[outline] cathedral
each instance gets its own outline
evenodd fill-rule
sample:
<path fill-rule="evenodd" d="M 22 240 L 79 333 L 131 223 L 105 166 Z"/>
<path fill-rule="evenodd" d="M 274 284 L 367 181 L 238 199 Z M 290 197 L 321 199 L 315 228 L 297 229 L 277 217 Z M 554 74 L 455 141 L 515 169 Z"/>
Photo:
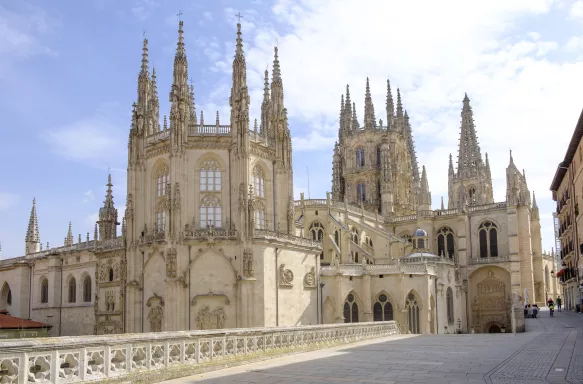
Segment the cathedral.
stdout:
<path fill-rule="evenodd" d="M 0 261 L 0 311 L 52 325 L 49 335 L 56 336 L 282 326 L 396 320 L 404 333 L 502 332 L 506 329 L 524 329 L 517 317 L 524 302 L 540 304 L 559 293 L 554 273 L 554 256 L 542 252 L 539 214 L 535 199 L 511 157 L 507 170 L 507 192 L 505 202 L 494 202 L 488 155 L 483 159 L 477 139 L 469 97 L 463 99 L 457 170 L 449 156 L 447 208 L 432 210 L 426 169 L 419 170 L 409 118 L 397 89 L 396 106 L 387 80 L 386 121 L 376 119 L 367 78 L 362 127 L 348 88 L 342 97 L 337 142 L 334 148 L 331 192 L 323 199 L 293 200 L 292 146 L 277 48 L 275 48 L 271 78 L 266 70 L 260 120 L 250 124 L 246 66 L 240 23 L 237 27 L 228 123 L 205 123 L 202 110 L 197 116 L 193 87 L 188 85 L 188 68 L 182 21 L 180 21 L 171 88 L 169 116 L 160 117 L 156 72 L 148 66 L 148 40 L 144 40 L 137 99 L 133 106 L 128 145 L 126 210 L 121 220 L 114 203 L 111 175 L 107 181 L 106 197 L 91 239 L 89 233 L 74 239 L 71 223 L 62 247 L 42 246 L 34 199 L 26 235 L 24 256 Z"/>

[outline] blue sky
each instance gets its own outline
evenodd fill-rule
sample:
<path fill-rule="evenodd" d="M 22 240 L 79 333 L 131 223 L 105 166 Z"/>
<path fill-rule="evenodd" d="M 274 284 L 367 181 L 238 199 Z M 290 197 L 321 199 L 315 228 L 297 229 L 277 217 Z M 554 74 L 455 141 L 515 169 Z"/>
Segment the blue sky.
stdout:
<path fill-rule="evenodd" d="M 0 237 L 3 258 L 22 255 L 32 198 L 36 196 L 41 241 L 61 246 L 71 220 L 74 234 L 92 232 L 97 211 L 104 199 L 108 168 L 112 171 L 115 202 L 122 213 L 125 202 L 125 174 L 131 106 L 135 99 L 144 29 L 149 42 L 150 66 L 156 66 L 162 115 L 169 112 L 168 98 L 177 33 L 178 10 L 182 10 L 190 76 L 194 79 L 197 110 L 204 110 L 206 121 L 213 121 L 217 110 L 223 123 L 228 121 L 228 101 L 237 12 L 241 12 L 253 118 L 259 118 L 263 70 L 272 62 L 274 44 L 279 44 L 285 95 L 293 138 L 295 193 L 308 192 L 307 167 L 309 167 L 311 197 L 323 197 L 330 188 L 332 148 L 336 135 L 340 98 L 348 82 L 362 120 L 365 80 L 370 77 L 377 118 L 384 118 L 385 81 L 388 76 L 394 88 L 400 87 L 411 121 L 420 163 L 427 166 L 434 209 L 439 207 L 440 196 L 447 196 L 447 162 L 450 151 L 457 157 L 461 107 L 464 91 L 470 96 L 482 151 L 490 154 L 496 201 L 505 199 L 505 169 L 511 147 L 518 168 L 525 168 L 530 189 L 536 191 L 541 213 L 545 248 L 552 247 L 551 196 L 548 189 L 558 162 L 562 159 L 581 109 L 580 92 L 583 87 L 583 0 L 495 0 L 481 4 L 458 0 L 431 1 L 265 0 L 235 1 L 106 0 L 64 1 L 1 0 L 0 5 L 0 101 L 1 130 Z"/>

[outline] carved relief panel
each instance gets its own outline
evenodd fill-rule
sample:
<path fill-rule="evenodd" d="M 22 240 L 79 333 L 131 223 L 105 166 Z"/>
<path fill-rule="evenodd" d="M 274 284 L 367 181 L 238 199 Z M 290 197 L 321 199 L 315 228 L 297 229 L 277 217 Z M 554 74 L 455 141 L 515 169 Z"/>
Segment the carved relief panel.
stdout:
<path fill-rule="evenodd" d="M 163 308 L 165 303 L 162 297 L 154 293 L 154 295 L 148 299 L 147 303 L 148 313 L 147 317 L 150 325 L 150 332 L 161 332 L 164 317 L 164 313 Z"/>
<path fill-rule="evenodd" d="M 502 327 L 509 327 L 508 301 L 506 297 L 506 284 L 501 280 L 495 277 L 493 268 L 487 271 L 487 277 L 477 284 L 475 293 L 471 304 L 473 323 L 476 329 L 486 332 L 493 326 Z"/>

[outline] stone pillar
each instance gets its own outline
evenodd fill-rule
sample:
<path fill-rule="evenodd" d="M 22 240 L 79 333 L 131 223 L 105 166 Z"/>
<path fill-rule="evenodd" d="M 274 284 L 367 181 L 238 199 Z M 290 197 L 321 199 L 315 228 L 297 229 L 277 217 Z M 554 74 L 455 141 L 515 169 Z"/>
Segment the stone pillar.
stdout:
<path fill-rule="evenodd" d="M 367 322 L 373 321 L 372 305 L 371 288 L 371 277 L 368 273 L 363 275 L 362 282 L 362 296 L 364 315 L 364 321 Z"/>
<path fill-rule="evenodd" d="M 335 323 L 344 323 L 343 309 L 344 305 L 344 298 L 342 294 L 342 281 L 343 277 L 341 274 L 337 274 L 334 278 L 335 290 L 336 301 L 335 314 Z"/>

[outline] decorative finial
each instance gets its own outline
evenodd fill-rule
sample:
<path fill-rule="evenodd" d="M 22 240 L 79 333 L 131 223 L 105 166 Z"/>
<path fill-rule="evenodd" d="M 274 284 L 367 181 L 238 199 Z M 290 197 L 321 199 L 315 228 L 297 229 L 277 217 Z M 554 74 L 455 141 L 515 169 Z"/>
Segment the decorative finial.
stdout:
<path fill-rule="evenodd" d="M 183 14 L 180 9 L 178 14 L 177 14 L 179 21 L 181 21 L 181 17 Z"/>
<path fill-rule="evenodd" d="M 242 18 L 244 18 L 239 11 L 235 16 L 238 18 L 238 22 L 240 25 L 241 19 Z"/>

